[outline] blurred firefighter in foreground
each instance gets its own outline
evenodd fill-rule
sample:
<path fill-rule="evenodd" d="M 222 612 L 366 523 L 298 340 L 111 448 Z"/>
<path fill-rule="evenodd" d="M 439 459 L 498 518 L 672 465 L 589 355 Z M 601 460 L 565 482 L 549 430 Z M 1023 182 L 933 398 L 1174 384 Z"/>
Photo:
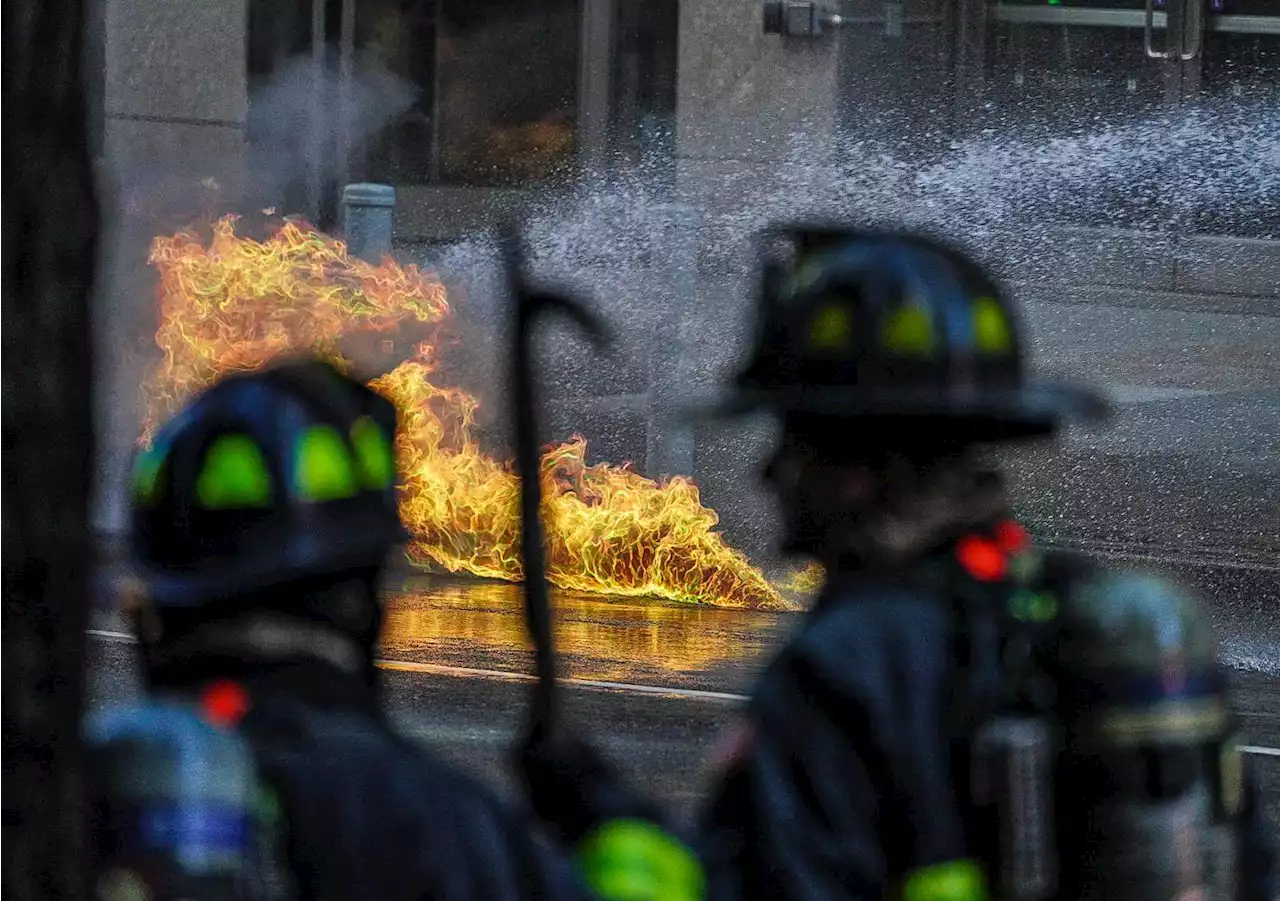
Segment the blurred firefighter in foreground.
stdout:
<path fill-rule="evenodd" d="M 605 898 L 689 897 L 666 889 L 672 873 L 697 866 L 661 830 L 638 819 L 598 822 L 581 835 L 574 862 L 536 840 L 523 823 L 482 789 L 424 753 L 393 730 L 382 707 L 374 652 L 382 621 L 379 582 L 386 556 L 404 537 L 396 503 L 395 410 L 389 402 L 321 362 L 302 362 L 227 378 L 205 392 L 162 428 L 134 465 L 132 552 L 146 591 L 135 612 L 150 697 L 136 706 L 106 711 L 87 724 L 96 777 L 95 846 L 98 895 L 115 900 L 255 898 L 414 899 L 583 898 L 594 885 Z"/>
<path fill-rule="evenodd" d="M 1104 405 L 1088 392 L 1028 380 L 1014 314 L 1002 290 L 962 255 L 933 241 L 898 235 L 803 227 L 778 234 L 784 256 L 766 263 L 760 343 L 721 414 L 764 410 L 780 416 L 783 438 L 765 473 L 783 508 L 786 551 L 815 557 L 826 568 L 826 585 L 793 640 L 769 666 L 752 696 L 746 718 L 720 749 L 718 785 L 700 826 L 712 897 L 904 899 L 910 901 L 1271 898 L 1272 856 L 1228 709 L 1214 639 L 1202 608 L 1175 587 L 1144 573 L 1102 571 L 1038 550 L 1009 512 L 1000 476 L 982 464 L 977 447 L 1051 434 L 1068 418 L 1097 418 Z"/>

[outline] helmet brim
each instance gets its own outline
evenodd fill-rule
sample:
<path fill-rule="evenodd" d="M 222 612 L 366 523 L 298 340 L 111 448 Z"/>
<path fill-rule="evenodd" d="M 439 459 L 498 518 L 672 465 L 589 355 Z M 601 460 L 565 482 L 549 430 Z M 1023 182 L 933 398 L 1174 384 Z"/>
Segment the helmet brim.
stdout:
<path fill-rule="evenodd" d="M 1034 380 L 1016 389 L 939 392 L 935 390 L 887 389 L 867 389 L 815 386 L 793 386 L 785 388 L 735 391 L 716 402 L 684 410 L 681 417 L 687 421 L 727 419 L 760 412 L 779 414 L 796 413 L 840 419 L 939 419 L 961 424 L 975 441 L 1001 441 L 1052 433 L 1067 422 L 1098 422 L 1108 417 L 1109 405 L 1101 394 L 1078 386 Z"/>
<path fill-rule="evenodd" d="M 311 539 L 305 534 L 289 542 L 283 549 L 275 548 L 260 554 L 250 554 L 217 564 L 187 567 L 153 565 L 143 561 L 135 561 L 135 570 L 152 602 L 161 607 L 190 607 L 302 579 L 338 574 L 347 571 L 381 564 L 393 549 L 412 537 L 402 528 L 390 529 L 378 521 L 353 526 L 353 535 L 361 535 L 360 540 L 347 540 L 337 547 L 322 538 Z"/>

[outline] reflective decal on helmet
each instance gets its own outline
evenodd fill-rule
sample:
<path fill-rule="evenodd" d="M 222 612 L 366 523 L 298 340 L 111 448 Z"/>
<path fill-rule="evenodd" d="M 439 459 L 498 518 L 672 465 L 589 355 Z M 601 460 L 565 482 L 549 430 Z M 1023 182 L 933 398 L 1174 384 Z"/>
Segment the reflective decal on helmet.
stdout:
<path fill-rule="evenodd" d="M 294 476 L 294 489 L 300 499 L 311 502 L 321 502 L 355 497 L 358 490 L 355 464 L 348 446 L 336 428 L 328 425 L 313 425 L 304 430 L 295 447 Z"/>
<path fill-rule="evenodd" d="M 979 865 L 974 860 L 958 859 L 918 868 L 908 873 L 904 881 L 902 895 L 903 901 L 984 901 L 989 897 L 985 877 Z"/>
<path fill-rule="evenodd" d="M 849 310 L 843 304 L 831 303 L 819 307 L 810 319 L 808 341 L 810 349 L 818 351 L 839 352 L 852 350 L 853 340 L 853 325 Z"/>
<path fill-rule="evenodd" d="M 246 434 L 227 434 L 216 439 L 206 453 L 196 484 L 196 495 L 199 505 L 208 509 L 268 508 L 272 499 L 272 483 L 264 456 L 255 441 Z"/>
<path fill-rule="evenodd" d="M 691 850 L 653 823 L 637 819 L 618 819 L 607 822 L 584 840 L 578 854 L 578 863 L 586 882 L 600 896 L 607 899 L 689 901 L 702 898 L 705 893 L 705 877 L 701 864 Z"/>
<path fill-rule="evenodd" d="M 135 503 L 147 506 L 154 504 L 158 499 L 166 469 L 167 449 L 158 445 L 153 446 L 139 453 L 135 459 L 132 477 L 132 495 Z"/>
<path fill-rule="evenodd" d="M 785 300 L 790 299 L 814 286 L 824 275 L 825 268 L 821 260 L 809 259 L 799 265 L 781 287 L 778 299 Z"/>
<path fill-rule="evenodd" d="M 899 307 L 889 314 L 882 327 L 881 340 L 885 350 L 900 356 L 928 357 L 933 354 L 935 347 L 934 323 L 929 311 L 921 304 L 912 302 Z"/>
<path fill-rule="evenodd" d="M 360 481 L 366 488 L 378 490 L 389 488 L 393 483 L 395 476 L 395 464 L 394 453 L 390 442 L 381 427 L 368 416 L 358 418 L 351 428 L 351 438 L 359 470 Z"/>
<path fill-rule="evenodd" d="M 973 301 L 971 310 L 975 344 L 978 351 L 989 354 L 1007 354 L 1012 351 L 1013 337 L 1011 324 L 1005 311 L 994 298 L 983 296 Z"/>

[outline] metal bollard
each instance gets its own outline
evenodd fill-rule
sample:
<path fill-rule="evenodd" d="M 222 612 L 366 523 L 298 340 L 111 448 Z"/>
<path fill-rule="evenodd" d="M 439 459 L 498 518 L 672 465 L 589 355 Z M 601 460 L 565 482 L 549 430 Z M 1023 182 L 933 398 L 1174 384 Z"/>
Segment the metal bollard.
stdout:
<path fill-rule="evenodd" d="M 383 256 L 392 253 L 393 215 L 395 203 L 395 190 L 393 186 L 373 183 L 357 183 L 345 186 L 342 196 L 342 220 L 344 236 L 351 254 L 373 263 L 379 262 Z"/>

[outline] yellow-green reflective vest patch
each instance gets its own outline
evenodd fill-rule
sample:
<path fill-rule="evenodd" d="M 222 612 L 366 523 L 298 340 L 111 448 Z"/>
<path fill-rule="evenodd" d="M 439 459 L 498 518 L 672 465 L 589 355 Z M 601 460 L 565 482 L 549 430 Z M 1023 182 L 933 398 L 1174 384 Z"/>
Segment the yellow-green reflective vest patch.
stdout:
<path fill-rule="evenodd" d="M 1012 350 L 1013 338 L 1011 325 L 1005 312 L 993 297 L 979 297 L 973 301 L 971 312 L 976 346 L 979 351 L 992 354 L 1007 354 Z"/>
<path fill-rule="evenodd" d="M 583 841 L 578 854 L 579 867 L 590 888 L 603 898 L 613 901 L 696 901 L 705 896 L 705 876 L 701 864 L 691 850 L 654 824 L 643 820 L 621 819 L 607 822 Z"/>
<path fill-rule="evenodd" d="M 158 500 L 167 456 L 165 449 L 154 446 L 139 453 L 135 459 L 131 482 L 133 498 L 136 503 L 146 506 L 152 505 Z"/>
<path fill-rule="evenodd" d="M 318 425 L 305 428 L 295 447 L 294 489 L 299 499 L 310 502 L 321 502 L 354 497 L 358 490 L 354 461 L 346 443 L 336 428 L 328 425 Z"/>
<path fill-rule="evenodd" d="M 395 471 L 394 451 L 387 437 L 381 428 L 370 417 L 361 417 L 353 425 L 351 431 L 352 445 L 355 451 L 361 482 L 366 488 L 381 490 L 390 487 L 394 481 Z"/>
<path fill-rule="evenodd" d="M 1242 751 L 1238 738 L 1234 737 L 1224 743 L 1220 755 L 1220 772 L 1222 801 L 1225 812 L 1232 817 L 1238 815 L 1242 809 L 1244 797 L 1244 777 Z"/>
<path fill-rule="evenodd" d="M 900 307 L 893 311 L 885 321 L 882 332 L 882 343 L 885 350 L 897 355 L 925 357 L 932 355 L 935 345 L 934 325 L 930 312 L 920 305 L 912 303 Z"/>
<path fill-rule="evenodd" d="M 985 876 L 980 866 L 974 860 L 961 859 L 940 863 L 916 869 L 907 874 L 903 884 L 902 901 L 988 901 L 988 893 Z"/>
<path fill-rule="evenodd" d="M 1048 623 L 1057 616 L 1059 607 L 1057 599 L 1054 595 L 1044 592 L 1037 592 L 1019 591 L 1012 596 L 1009 603 L 1012 614 L 1018 619 L 1025 622 Z"/>
<path fill-rule="evenodd" d="M 208 509 L 264 508 L 270 505 L 272 498 L 271 478 L 264 456 L 254 440 L 245 434 L 228 434 L 215 439 L 205 455 L 202 467 L 196 481 L 196 496 L 199 504 Z"/>

